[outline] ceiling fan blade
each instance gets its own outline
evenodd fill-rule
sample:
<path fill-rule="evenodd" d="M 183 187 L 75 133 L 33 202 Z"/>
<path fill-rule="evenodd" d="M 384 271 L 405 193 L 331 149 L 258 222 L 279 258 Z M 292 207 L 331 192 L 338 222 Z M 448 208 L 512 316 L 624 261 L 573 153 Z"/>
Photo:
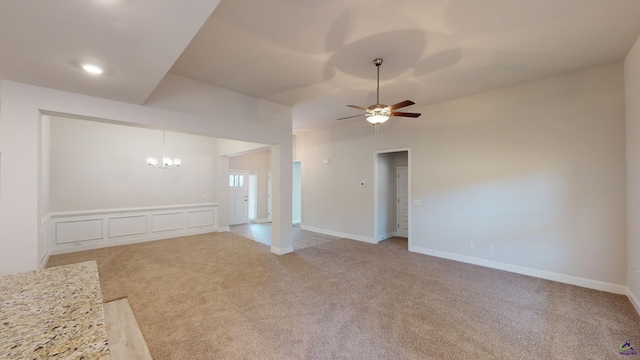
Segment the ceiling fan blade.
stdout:
<path fill-rule="evenodd" d="M 355 108 L 360 110 L 367 111 L 367 108 L 361 107 L 362 106 L 350 105 L 345 105 L 348 107 Z"/>
<path fill-rule="evenodd" d="M 390 106 L 389 108 L 393 111 L 393 110 L 416 104 L 412 101 L 410 100 L 406 100 Z"/>
<path fill-rule="evenodd" d="M 345 117 L 339 118 L 336 120 L 341 120 L 353 118 L 365 116 L 366 114 L 366 113 L 365 114 L 361 114 Z"/>
<path fill-rule="evenodd" d="M 422 115 L 420 114 L 422 113 L 418 113 L 400 112 L 393 112 L 389 115 L 393 116 L 404 117 L 416 118 Z"/>

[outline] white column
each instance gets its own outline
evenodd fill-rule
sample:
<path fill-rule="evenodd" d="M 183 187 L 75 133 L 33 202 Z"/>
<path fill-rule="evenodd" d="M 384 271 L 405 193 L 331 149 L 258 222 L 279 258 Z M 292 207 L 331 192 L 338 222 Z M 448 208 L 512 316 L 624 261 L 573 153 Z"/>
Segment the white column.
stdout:
<path fill-rule="evenodd" d="M 40 113 L 28 104 L 21 104 L 21 99 L 3 83 L 0 92 L 1 96 L 0 119 L 0 144 L 1 158 L 0 181 L 0 274 L 4 275 L 36 270 L 38 269 L 39 189 L 40 133 Z"/>
<path fill-rule="evenodd" d="M 272 213 L 272 240 L 271 251 L 276 254 L 280 255 L 293 252 L 291 226 L 292 228 L 292 151 L 291 146 L 283 146 L 279 144 L 271 147 L 272 182 L 273 186 Z"/>
<path fill-rule="evenodd" d="M 217 160 L 217 167 L 216 165 L 217 173 L 216 177 L 217 179 L 217 191 L 216 189 L 218 206 L 218 231 L 229 231 L 229 216 L 228 212 L 229 206 L 229 182 L 228 178 L 229 172 L 229 156 L 219 156 Z"/>

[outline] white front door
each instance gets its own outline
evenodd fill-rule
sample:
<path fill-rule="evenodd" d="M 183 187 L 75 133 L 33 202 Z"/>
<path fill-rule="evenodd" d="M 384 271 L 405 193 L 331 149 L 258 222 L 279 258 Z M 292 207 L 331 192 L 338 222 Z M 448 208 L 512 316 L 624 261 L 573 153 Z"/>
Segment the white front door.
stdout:
<path fill-rule="evenodd" d="M 409 215 L 408 190 L 408 166 L 401 166 L 397 168 L 397 229 L 396 236 L 408 238 Z"/>
<path fill-rule="evenodd" d="M 244 224 L 248 223 L 248 186 L 249 174 L 248 172 L 234 171 L 229 171 L 229 225 Z"/>

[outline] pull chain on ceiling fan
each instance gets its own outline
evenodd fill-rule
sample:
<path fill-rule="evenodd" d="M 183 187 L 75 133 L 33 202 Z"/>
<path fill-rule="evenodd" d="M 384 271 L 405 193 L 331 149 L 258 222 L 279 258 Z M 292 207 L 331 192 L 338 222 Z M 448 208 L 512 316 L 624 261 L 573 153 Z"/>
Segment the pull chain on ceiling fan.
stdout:
<path fill-rule="evenodd" d="M 367 121 L 374 125 L 377 125 L 386 122 L 391 117 L 407 117 L 416 118 L 420 116 L 420 113 L 400 112 L 394 110 L 416 104 L 410 100 L 406 100 L 390 106 L 385 105 L 380 103 L 379 97 L 380 67 L 383 61 L 380 57 L 373 60 L 377 70 L 376 104 L 372 105 L 367 108 L 354 105 L 346 105 L 349 107 L 361 110 L 366 112 L 360 114 L 336 119 L 341 120 L 358 117 L 366 116 Z"/>

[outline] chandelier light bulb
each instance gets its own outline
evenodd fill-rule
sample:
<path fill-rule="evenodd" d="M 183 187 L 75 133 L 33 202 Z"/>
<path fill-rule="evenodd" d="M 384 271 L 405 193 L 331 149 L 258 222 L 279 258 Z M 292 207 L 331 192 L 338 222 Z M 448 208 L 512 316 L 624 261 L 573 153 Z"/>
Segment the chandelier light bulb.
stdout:
<path fill-rule="evenodd" d="M 163 155 L 161 159 L 161 164 L 159 164 L 159 160 L 153 157 L 147 157 L 147 163 L 150 167 L 157 168 L 165 169 L 174 167 L 178 167 L 182 164 L 180 159 L 172 159 L 169 157 L 164 156 L 165 152 L 165 132 L 163 131 L 162 153 Z"/>

